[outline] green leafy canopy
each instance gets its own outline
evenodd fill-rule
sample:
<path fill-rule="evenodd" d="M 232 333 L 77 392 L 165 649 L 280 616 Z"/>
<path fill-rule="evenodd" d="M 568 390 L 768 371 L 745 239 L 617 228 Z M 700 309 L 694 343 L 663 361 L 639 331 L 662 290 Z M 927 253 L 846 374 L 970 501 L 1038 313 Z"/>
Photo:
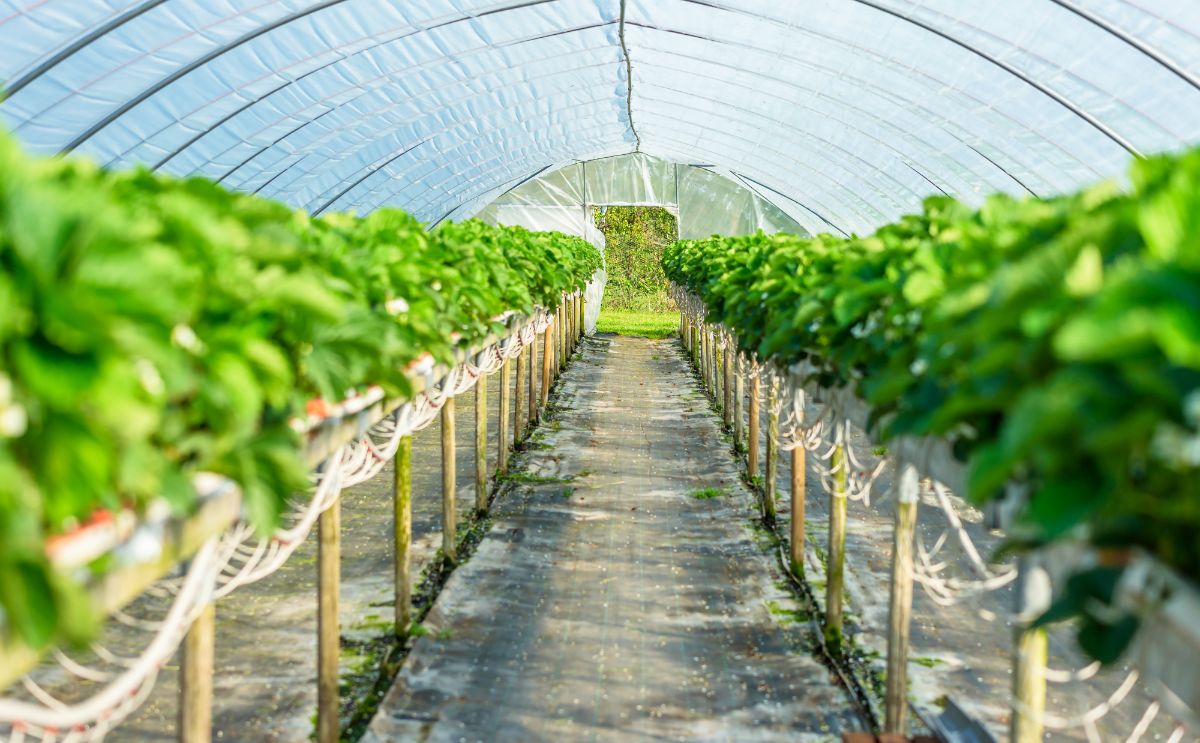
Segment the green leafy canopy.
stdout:
<path fill-rule="evenodd" d="M 248 514 L 264 533 L 273 528 L 290 495 L 309 486 L 292 422 L 314 397 L 335 401 L 375 383 L 394 396 L 411 392 L 405 372 L 425 353 L 447 363 L 457 350 L 502 329 L 501 316 L 557 305 L 561 294 L 581 287 L 601 265 L 600 253 L 580 238 L 469 222 L 445 225 L 432 233 L 402 210 L 382 209 L 362 218 L 338 213 L 316 219 L 278 203 L 226 190 L 204 179 L 178 180 L 139 170 L 109 173 L 81 160 L 29 158 L 9 138 L 0 135 L 0 602 L 4 621 L 35 647 L 86 633 L 75 583 L 50 572 L 44 546 L 46 536 L 67 532 L 104 510 L 139 509 L 162 495 L 182 514 L 195 504 L 189 476 L 204 470 L 228 476 L 242 487 Z"/>
<path fill-rule="evenodd" d="M 677 242 L 664 252 L 666 277 L 703 299 L 710 319 L 732 329 L 742 351 L 785 365 L 811 361 L 819 384 L 851 388 L 868 404 L 885 440 L 900 435 L 945 437 L 969 467 L 969 496 L 978 503 L 997 498 L 1006 483 L 1020 483 L 1030 495 L 1013 540 L 1034 546 L 1067 536 L 1085 536 L 1101 546 L 1142 547 L 1193 579 L 1200 577 L 1200 150 L 1135 162 L 1128 193 L 1108 183 L 1047 201 L 993 196 L 978 210 L 944 197 L 929 198 L 921 211 L 864 237 L 758 235 Z M 1114 645 L 1097 637 L 1091 624 L 1086 644 L 1111 659 Z M 1117 623 L 1110 630 L 1128 641 L 1128 626 Z"/>

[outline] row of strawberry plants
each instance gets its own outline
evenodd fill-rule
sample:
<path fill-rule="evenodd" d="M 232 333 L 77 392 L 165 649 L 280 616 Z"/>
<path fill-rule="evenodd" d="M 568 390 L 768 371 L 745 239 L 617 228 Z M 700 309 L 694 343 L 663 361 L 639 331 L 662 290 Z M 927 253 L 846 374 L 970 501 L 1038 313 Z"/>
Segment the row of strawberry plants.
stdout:
<path fill-rule="evenodd" d="M 1194 581 L 1200 577 L 1200 151 L 1139 161 L 1132 166 L 1128 189 L 1107 182 L 1075 194 L 1043 200 L 993 196 L 978 210 L 949 198 L 930 198 L 922 211 L 865 237 L 759 235 L 678 242 L 664 253 L 667 278 L 702 298 L 712 320 L 732 330 L 743 353 L 785 366 L 809 361 L 816 382 L 826 387 L 851 387 L 868 406 L 883 441 L 901 435 L 943 437 L 968 467 L 968 494 L 976 504 L 991 501 L 1013 486 L 1024 495 L 1022 513 L 1008 535 L 1011 549 L 1036 547 L 1064 538 L 1084 538 L 1117 554 L 1141 546 Z M 1080 643 L 1097 659 L 1114 660 L 1134 634 L 1137 619 L 1108 611 L 1121 570 L 1118 564 L 1077 573 L 1045 619 L 1080 617 Z"/>
<path fill-rule="evenodd" d="M 456 351 L 501 330 L 504 316 L 557 305 L 562 292 L 581 288 L 602 263 L 598 251 L 576 236 L 492 227 L 476 221 L 447 224 L 432 232 L 403 211 L 383 209 L 363 218 L 338 213 L 317 219 L 272 201 L 231 192 L 203 179 L 170 179 L 143 170 L 110 173 L 81 160 L 30 158 L 0 133 L 0 620 L 32 647 L 87 636 L 95 624 L 76 579 L 52 570 L 45 555 L 46 536 L 67 532 L 101 512 L 140 508 L 162 496 L 182 515 L 195 504 L 191 474 L 209 470 L 239 483 L 249 517 L 263 532 L 274 528 L 290 495 L 308 487 L 294 423 L 314 400 L 337 401 L 371 384 L 398 396 L 410 392 L 406 371 L 424 357 L 448 363 Z"/>

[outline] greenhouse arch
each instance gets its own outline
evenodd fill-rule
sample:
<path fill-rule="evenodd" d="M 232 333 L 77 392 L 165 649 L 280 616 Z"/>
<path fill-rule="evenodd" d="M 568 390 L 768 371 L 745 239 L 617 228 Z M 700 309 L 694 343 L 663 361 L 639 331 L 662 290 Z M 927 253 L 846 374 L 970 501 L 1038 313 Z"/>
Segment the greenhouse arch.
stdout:
<path fill-rule="evenodd" d="M 1200 0 L 0 0 L 0 743 L 160 740 L 401 741 L 747 740 L 924 743 L 1200 740 Z"/>
<path fill-rule="evenodd" d="M 636 151 L 680 162 L 711 162 L 822 214 L 802 222 L 811 231 L 865 232 L 916 207 L 923 195 L 942 192 L 974 202 L 993 190 L 1058 194 L 1103 177 L 1119 176 L 1131 154 L 1172 150 L 1196 139 L 1200 88 L 1191 64 L 1197 55 L 1194 31 L 1168 6 L 1155 11 L 1124 3 L 1094 7 L 1064 0 L 1024 0 L 978 12 L 947 3 L 849 1 L 823 6 L 750 3 L 580 1 L 434 4 L 399 7 L 360 0 L 279 3 L 250 10 L 151 0 L 142 2 L 48 3 L 10 14 L 0 25 L 0 76 L 11 88 L 0 115 L 37 152 L 79 151 L 113 167 L 142 162 L 172 174 L 196 174 L 314 211 L 401 206 L 430 222 L 501 192 L 552 164 Z"/>

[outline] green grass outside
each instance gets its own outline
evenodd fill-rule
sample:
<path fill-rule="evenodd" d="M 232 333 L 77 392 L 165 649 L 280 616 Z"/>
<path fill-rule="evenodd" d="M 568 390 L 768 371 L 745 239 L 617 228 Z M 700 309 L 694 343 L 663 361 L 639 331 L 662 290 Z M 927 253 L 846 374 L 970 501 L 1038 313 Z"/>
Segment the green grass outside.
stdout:
<path fill-rule="evenodd" d="M 597 322 L 597 331 L 616 334 L 647 337 L 657 339 L 665 338 L 677 332 L 680 316 L 676 313 L 664 313 L 609 310 L 602 307 L 600 316 Z"/>

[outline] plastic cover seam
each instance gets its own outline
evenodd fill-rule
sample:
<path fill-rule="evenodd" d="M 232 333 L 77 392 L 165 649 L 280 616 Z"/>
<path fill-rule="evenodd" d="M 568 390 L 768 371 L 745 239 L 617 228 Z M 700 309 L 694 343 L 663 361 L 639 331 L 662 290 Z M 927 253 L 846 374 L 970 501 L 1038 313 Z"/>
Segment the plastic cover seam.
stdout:
<path fill-rule="evenodd" d="M 626 90 L 626 106 L 630 129 L 635 139 L 635 152 L 641 152 L 641 140 L 636 128 L 632 112 L 632 66 L 625 35 L 626 13 L 626 0 L 620 0 L 620 14 L 618 31 L 620 44 L 625 63 L 627 79 Z"/>

